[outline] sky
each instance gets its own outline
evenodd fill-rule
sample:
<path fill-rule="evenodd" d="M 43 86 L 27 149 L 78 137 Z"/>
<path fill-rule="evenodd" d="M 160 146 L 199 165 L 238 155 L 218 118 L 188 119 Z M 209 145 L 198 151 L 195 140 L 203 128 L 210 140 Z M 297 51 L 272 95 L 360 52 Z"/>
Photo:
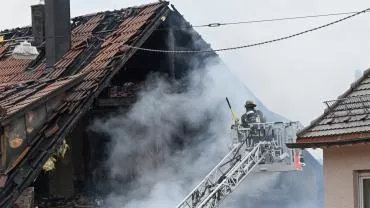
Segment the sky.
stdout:
<path fill-rule="evenodd" d="M 292 120 L 300 121 L 305 125 L 322 114 L 325 107 L 323 101 L 336 99 L 340 94 L 344 93 L 355 80 L 355 72 L 367 69 L 370 65 L 370 56 L 365 52 L 370 51 L 370 23 L 370 12 L 330 27 L 292 39 L 262 46 L 234 51 L 220 53 L 221 58 L 248 88 L 271 110 Z M 253 20 L 322 14 L 342 12 L 359 11 L 370 7 L 370 1 L 364 0 L 345 1 L 331 0 L 322 1 L 318 0 L 303 1 L 291 0 L 266 0 L 262 1 L 242 0 L 225 1 L 203 0 L 199 1 L 179 0 L 174 0 L 170 2 L 183 14 L 186 19 L 194 25 L 205 24 L 217 22 L 227 22 Z M 330 22 L 339 18 L 338 16 L 312 19 L 227 26 L 216 28 L 196 28 L 202 36 L 214 49 L 253 43 L 285 36 Z M 38 0 L 12 0 L 2 4 L 3 10 L 0 14 L 0 29 L 12 28 L 31 24 L 30 5 L 38 3 Z M 71 12 L 73 16 L 107 10 L 112 10 L 152 2 L 147 0 L 71 0 Z"/>

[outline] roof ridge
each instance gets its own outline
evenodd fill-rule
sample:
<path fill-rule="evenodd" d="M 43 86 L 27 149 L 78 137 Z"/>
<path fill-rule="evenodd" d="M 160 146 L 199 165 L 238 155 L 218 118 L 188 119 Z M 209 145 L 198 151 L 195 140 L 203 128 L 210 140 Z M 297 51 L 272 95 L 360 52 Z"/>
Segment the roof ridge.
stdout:
<path fill-rule="evenodd" d="M 168 1 L 164 1 L 160 0 L 157 2 L 153 2 L 145 4 L 141 4 L 141 5 L 125 7 L 120 9 L 114 10 L 108 10 L 96 12 L 89 13 L 76 16 L 72 17 L 71 20 L 73 20 L 80 17 L 88 17 L 100 14 L 103 14 L 107 12 L 111 12 L 122 11 L 126 9 L 133 8 L 142 8 L 161 4 L 165 5 L 169 5 L 169 3 Z M 14 30 L 28 29 L 32 27 L 32 25 L 26 25 L 28 26 L 23 26 L 19 27 L 11 28 L 0 30 L 0 36 L 8 33 L 17 32 Z"/>
<path fill-rule="evenodd" d="M 88 17 L 109 12 L 123 11 L 132 8 L 142 8 L 160 4 L 167 5 L 170 3 L 166 1 L 158 1 L 160 2 L 155 2 L 144 4 L 139 5 L 135 6 L 124 7 L 124 8 L 112 10 L 108 10 L 96 12 L 86 14 L 73 17 L 72 20 L 76 18 L 83 17 Z"/>

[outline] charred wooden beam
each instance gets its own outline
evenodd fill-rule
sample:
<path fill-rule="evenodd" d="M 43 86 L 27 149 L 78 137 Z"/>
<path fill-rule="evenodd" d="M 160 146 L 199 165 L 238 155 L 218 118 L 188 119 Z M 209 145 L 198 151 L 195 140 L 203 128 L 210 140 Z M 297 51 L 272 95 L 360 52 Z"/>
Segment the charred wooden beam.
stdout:
<path fill-rule="evenodd" d="M 55 123 L 52 127 L 47 129 L 44 134 L 45 136 L 45 137 L 49 138 L 56 133 L 59 129 L 59 127 L 57 123 Z"/>
<path fill-rule="evenodd" d="M 7 116 L 7 110 L 4 108 L 0 106 L 0 117 L 4 117 Z"/>
<path fill-rule="evenodd" d="M 0 188 L 4 188 L 6 184 L 7 180 L 8 176 L 7 178 L 7 175 L 0 175 Z"/>
<path fill-rule="evenodd" d="M 175 79 L 175 53 L 168 53 L 168 55 L 170 75 L 172 79 Z M 175 51 L 175 38 L 173 29 L 169 29 L 168 32 L 168 42 L 169 50 L 171 51 Z"/>
<path fill-rule="evenodd" d="M 129 107 L 134 103 L 136 102 L 137 98 L 135 97 L 128 97 L 124 98 L 102 98 L 98 99 L 96 103 L 96 107 Z"/>
<path fill-rule="evenodd" d="M 16 201 L 13 206 L 19 208 L 33 208 L 34 206 L 34 188 L 32 187 L 28 187 L 30 188 L 25 189 L 21 195 L 20 195 Z"/>

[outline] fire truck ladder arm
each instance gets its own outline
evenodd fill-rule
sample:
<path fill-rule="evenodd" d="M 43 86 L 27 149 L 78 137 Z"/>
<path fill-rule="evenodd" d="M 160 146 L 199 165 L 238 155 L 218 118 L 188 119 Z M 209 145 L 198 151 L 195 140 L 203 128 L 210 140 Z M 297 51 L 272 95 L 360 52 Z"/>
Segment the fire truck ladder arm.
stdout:
<path fill-rule="evenodd" d="M 235 146 L 221 161 L 202 181 L 176 208 L 209 208 L 217 207 L 221 202 L 224 199 L 235 190 L 240 183 L 245 179 L 260 162 L 264 158 L 271 146 L 270 142 L 259 142 L 252 150 L 248 151 L 244 148 L 245 142 L 243 142 Z"/>

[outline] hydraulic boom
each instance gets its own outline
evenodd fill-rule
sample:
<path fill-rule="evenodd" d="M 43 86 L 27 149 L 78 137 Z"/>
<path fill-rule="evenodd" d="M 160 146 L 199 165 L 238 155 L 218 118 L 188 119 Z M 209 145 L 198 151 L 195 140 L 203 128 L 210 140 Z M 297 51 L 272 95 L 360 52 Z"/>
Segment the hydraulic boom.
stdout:
<path fill-rule="evenodd" d="M 272 149 L 272 146 L 270 142 L 261 141 L 250 151 L 246 151 L 246 142 L 241 143 L 233 148 L 222 160 L 204 179 L 186 198 L 186 199 L 177 206 L 179 208 L 209 208 L 218 207 L 221 201 L 234 191 L 240 183 L 241 183 Z"/>
<path fill-rule="evenodd" d="M 259 123 L 250 124 L 248 128 L 241 126 L 235 119 L 235 123 L 231 128 L 231 134 L 233 146 L 230 151 L 200 183 L 176 208 L 211 208 L 218 207 L 221 202 L 236 189 L 239 184 L 252 172 L 270 171 L 294 171 L 301 170 L 301 167 L 304 166 L 303 160 L 300 156 L 300 152 L 296 150 L 291 150 L 286 147 L 285 143 L 294 141 L 296 133 L 300 128 L 299 122 L 281 122 Z"/>
<path fill-rule="evenodd" d="M 252 171 L 256 172 L 263 171 L 292 171 L 301 170 L 302 165 L 304 167 L 303 158 L 300 158 L 300 152 L 296 150 L 289 150 L 284 143 L 296 141 L 296 132 L 301 128 L 300 122 L 289 122 L 249 123 L 241 125 L 230 105 L 228 98 L 225 98 L 231 111 L 234 124 L 231 127 L 231 136 L 232 146 L 231 150 L 200 183 L 176 208 L 213 208 L 218 207 L 223 200 L 234 191 L 237 187 Z"/>

